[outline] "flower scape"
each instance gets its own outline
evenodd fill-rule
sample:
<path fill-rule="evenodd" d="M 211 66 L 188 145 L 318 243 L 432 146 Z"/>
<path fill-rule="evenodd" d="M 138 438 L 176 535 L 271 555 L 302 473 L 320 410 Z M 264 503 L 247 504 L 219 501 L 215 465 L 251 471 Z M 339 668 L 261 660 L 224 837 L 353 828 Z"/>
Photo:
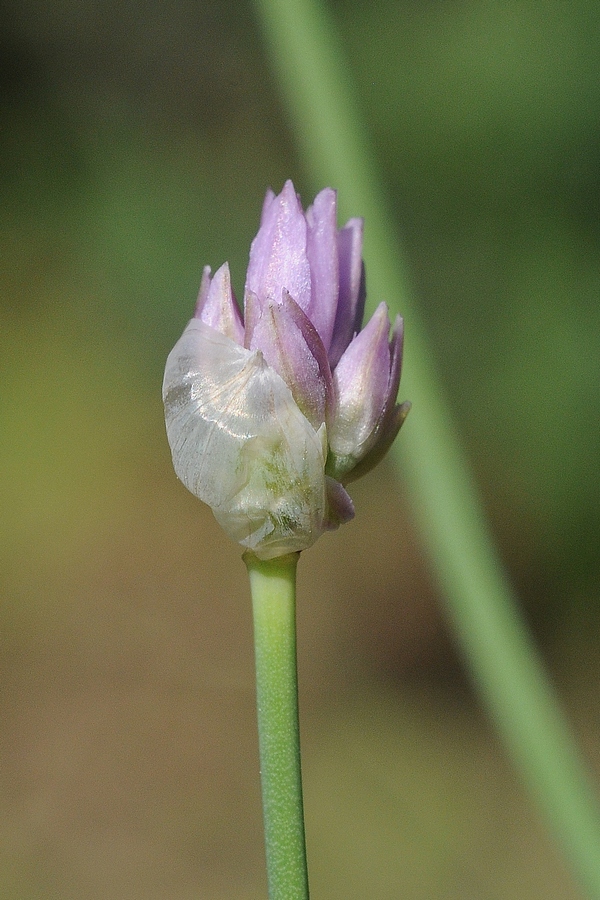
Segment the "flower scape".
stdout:
<path fill-rule="evenodd" d="M 322 533 L 354 518 L 354 506 L 345 486 L 368 471 L 385 455 L 408 413 L 410 403 L 397 404 L 403 345 L 403 321 L 398 315 L 391 332 L 387 305 L 382 302 L 361 331 L 365 300 L 365 276 L 362 258 L 363 220 L 355 217 L 337 230 L 335 190 L 324 188 L 305 213 L 291 181 L 286 182 L 280 195 L 267 191 L 258 233 L 252 242 L 245 286 L 243 320 L 233 293 L 227 262 L 213 274 L 205 267 L 194 315 L 167 359 L 163 387 L 167 432 L 176 474 L 190 491 L 209 506 L 228 535 L 262 560 L 309 548 Z"/>

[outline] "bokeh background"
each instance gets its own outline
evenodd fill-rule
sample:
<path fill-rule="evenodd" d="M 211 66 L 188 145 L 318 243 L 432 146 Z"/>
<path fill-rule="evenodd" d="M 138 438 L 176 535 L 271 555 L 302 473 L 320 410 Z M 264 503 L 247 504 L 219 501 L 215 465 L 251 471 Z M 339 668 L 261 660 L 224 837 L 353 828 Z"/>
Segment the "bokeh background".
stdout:
<path fill-rule="evenodd" d="M 160 387 L 165 357 L 191 313 L 203 265 L 229 260 L 238 297 L 264 191 L 291 176 L 307 203 L 317 188 L 301 165 L 248 1 L 219 0 L 12 0 L 1 11 L 0 533 L 0 885 L 6 900 L 252 900 L 265 896 L 249 595 L 239 550 L 223 538 L 209 511 L 187 493 L 172 473 L 162 418 Z M 330 3 L 392 202 L 441 376 L 477 477 L 498 545 L 588 760 L 600 772 L 598 708 L 600 229 L 600 13 L 594 0 L 452 0 L 336 0 Z M 402 480 L 387 463 L 354 487 L 357 519 L 307 552 L 299 569 L 299 657 L 309 860 L 314 898 L 403 900 L 574 900 L 581 897 L 475 698 L 425 562 Z"/>

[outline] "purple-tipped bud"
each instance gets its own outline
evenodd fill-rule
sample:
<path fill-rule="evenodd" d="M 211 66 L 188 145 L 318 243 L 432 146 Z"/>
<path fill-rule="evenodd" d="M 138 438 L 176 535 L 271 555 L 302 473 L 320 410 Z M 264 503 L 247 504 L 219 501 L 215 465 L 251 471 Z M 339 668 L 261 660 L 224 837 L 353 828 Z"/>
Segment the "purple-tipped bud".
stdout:
<path fill-rule="evenodd" d="M 320 335 L 324 345 L 328 350 L 331 343 L 338 304 L 339 290 L 339 267 L 336 216 L 336 192 L 327 187 L 317 195 L 313 204 L 306 212 L 307 228 L 307 256 L 309 261 L 311 276 L 311 297 L 309 305 L 305 311 Z"/>
<path fill-rule="evenodd" d="M 339 295 L 332 341 L 329 350 L 329 358 L 332 369 L 336 367 L 343 353 L 355 334 L 360 330 L 363 318 L 366 292 L 364 265 L 362 261 L 362 250 L 364 221 L 358 217 L 350 220 L 344 228 L 340 229 L 337 236 L 339 267 Z"/>
<path fill-rule="evenodd" d="M 402 339 L 401 319 L 397 323 L 391 344 L 389 340 L 390 325 L 386 303 L 381 303 L 367 325 L 352 341 L 341 358 L 334 372 L 334 386 L 337 402 L 335 419 L 329 434 L 330 456 L 328 462 L 328 472 L 339 479 L 346 480 L 358 463 L 371 452 L 377 442 L 383 438 L 387 416 L 395 404 L 399 380 L 399 362 L 401 357 Z"/>
<path fill-rule="evenodd" d="M 370 448 L 345 479 L 346 483 L 361 477 L 375 467 L 388 451 L 396 437 L 410 410 L 412 404 L 407 401 L 401 404 L 395 404 L 400 381 L 403 351 L 403 317 L 397 316 L 395 321 L 390 344 L 390 372 L 387 398 L 381 415 L 374 430 Z"/>
<path fill-rule="evenodd" d="M 231 537 L 263 559 L 307 548 L 324 532 L 352 519 L 355 510 L 344 486 L 367 471 L 386 453 L 408 411 L 409 404 L 396 405 L 402 354 L 402 320 L 398 317 L 390 340 L 387 307 L 382 303 L 361 332 L 365 293 L 361 219 L 351 219 L 344 228 L 336 230 L 336 192 L 326 187 L 305 214 L 290 180 L 278 196 L 268 190 L 263 206 L 259 230 L 252 244 L 246 280 L 243 323 L 232 291 L 228 265 L 223 265 L 214 275 L 205 267 L 194 316 L 167 360 L 163 389 L 168 436 L 177 473 L 188 489 L 211 506 L 218 520 Z"/>
<path fill-rule="evenodd" d="M 258 233 L 252 242 L 246 279 L 245 294 L 254 293 L 263 304 L 268 298 L 278 302 L 282 299 L 283 289 L 287 290 L 299 306 L 306 312 L 311 304 L 311 273 L 306 251 L 307 235 L 307 225 L 305 216 L 291 181 L 287 181 L 280 195 L 273 197 L 264 204 L 261 225 Z"/>

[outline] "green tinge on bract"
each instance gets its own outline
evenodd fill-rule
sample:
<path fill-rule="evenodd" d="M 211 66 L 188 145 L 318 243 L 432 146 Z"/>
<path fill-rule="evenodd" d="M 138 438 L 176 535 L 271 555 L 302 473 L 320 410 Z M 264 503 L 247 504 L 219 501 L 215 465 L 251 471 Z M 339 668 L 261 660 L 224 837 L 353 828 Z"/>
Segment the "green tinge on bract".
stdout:
<path fill-rule="evenodd" d="M 243 465 L 249 476 L 242 490 L 221 507 L 213 507 L 214 515 L 229 536 L 264 560 L 305 549 L 313 544 L 322 533 L 326 504 L 323 455 L 319 452 L 307 453 L 305 469 L 299 471 L 290 462 L 290 448 L 286 437 L 269 443 L 265 438 L 258 436 L 246 444 L 239 455 L 244 458 Z M 316 452 L 316 445 L 309 446 L 304 440 L 305 449 Z"/>

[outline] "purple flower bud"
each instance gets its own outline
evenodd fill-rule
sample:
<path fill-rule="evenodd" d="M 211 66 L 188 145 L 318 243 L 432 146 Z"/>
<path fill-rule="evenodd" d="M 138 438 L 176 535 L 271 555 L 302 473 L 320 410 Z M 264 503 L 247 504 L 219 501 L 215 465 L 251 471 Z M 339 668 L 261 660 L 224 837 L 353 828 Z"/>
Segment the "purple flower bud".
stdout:
<path fill-rule="evenodd" d="M 352 341 L 341 358 L 334 372 L 334 386 L 337 404 L 335 420 L 329 434 L 330 454 L 328 460 L 328 473 L 347 482 L 356 479 L 356 466 L 383 442 L 389 448 L 408 412 L 407 407 L 402 417 L 397 416 L 395 402 L 399 385 L 403 338 L 403 320 L 397 316 L 391 343 L 389 339 L 390 325 L 386 303 L 381 303 L 367 325 Z"/>
<path fill-rule="evenodd" d="M 252 243 L 246 281 L 243 323 L 232 291 L 228 266 L 224 264 L 211 279 L 210 267 L 205 267 L 194 316 L 167 360 L 163 389 L 168 437 L 176 472 L 188 489 L 212 507 L 216 517 L 230 536 L 264 560 L 311 546 L 321 533 L 353 518 L 353 503 L 343 486 L 368 471 L 387 451 L 408 412 L 409 404 L 396 405 L 402 354 L 402 320 L 398 317 L 390 340 L 387 307 L 382 303 L 361 332 L 365 295 L 364 267 L 362 261 L 363 220 L 353 219 L 337 231 L 335 191 L 323 189 L 305 214 L 290 180 L 279 195 L 267 191 L 258 233 Z"/>

